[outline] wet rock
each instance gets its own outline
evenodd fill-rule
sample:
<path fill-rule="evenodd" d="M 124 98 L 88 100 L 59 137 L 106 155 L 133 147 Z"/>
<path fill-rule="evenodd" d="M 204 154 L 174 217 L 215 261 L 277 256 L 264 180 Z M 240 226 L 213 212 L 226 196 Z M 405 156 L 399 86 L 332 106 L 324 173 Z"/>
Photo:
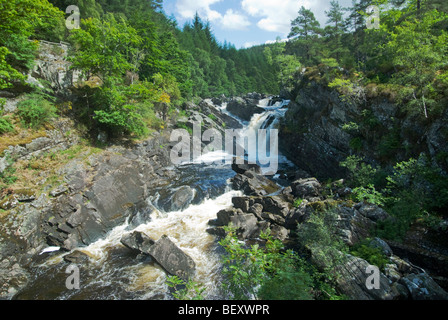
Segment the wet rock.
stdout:
<path fill-rule="evenodd" d="M 134 250 L 147 254 L 149 254 L 150 250 L 150 248 L 155 242 L 155 241 L 142 232 L 135 231 L 135 232 L 130 233 L 123 235 L 120 241 L 124 246 L 132 250 Z"/>
<path fill-rule="evenodd" d="M 168 212 L 173 211 L 182 211 L 186 209 L 192 202 L 195 196 L 195 190 L 188 186 L 183 186 L 177 190 L 169 197 L 164 201 L 165 203 L 163 206 L 164 210 Z"/>
<path fill-rule="evenodd" d="M 253 115 L 255 114 L 264 112 L 264 109 L 257 106 L 257 104 L 252 101 L 248 101 L 243 99 L 244 98 L 236 97 L 238 98 L 233 98 L 227 105 L 227 110 L 234 115 L 241 119 L 245 121 L 250 121 Z"/>
<path fill-rule="evenodd" d="M 194 261 L 191 257 L 186 254 L 171 241 L 168 236 L 164 235 L 163 237 L 156 242 L 151 246 L 148 252 L 151 257 L 155 259 L 160 266 L 168 273 L 172 275 L 175 275 L 182 279 L 186 281 L 194 276 L 196 266 Z"/>
<path fill-rule="evenodd" d="M 249 164 L 245 163 L 241 164 L 237 164 L 235 159 L 234 159 L 231 167 L 233 171 L 234 171 L 239 174 L 243 174 L 247 171 L 252 171 L 258 174 L 262 173 L 261 172 L 261 167 L 256 164 Z"/>
<path fill-rule="evenodd" d="M 84 264 L 88 262 L 92 258 L 88 254 L 79 250 L 76 250 L 71 253 L 66 255 L 63 257 L 64 261 L 68 262 L 69 263 L 80 264 Z"/>

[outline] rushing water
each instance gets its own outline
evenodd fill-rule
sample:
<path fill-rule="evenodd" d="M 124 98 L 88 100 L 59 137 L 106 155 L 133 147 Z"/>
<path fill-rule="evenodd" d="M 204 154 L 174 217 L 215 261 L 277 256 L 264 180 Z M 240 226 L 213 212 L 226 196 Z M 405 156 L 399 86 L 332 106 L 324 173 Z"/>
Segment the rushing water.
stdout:
<path fill-rule="evenodd" d="M 206 232 L 209 220 L 216 218 L 216 213 L 232 204 L 232 198 L 241 194 L 241 192 L 232 190 L 228 180 L 235 175 L 229 164 L 214 164 L 205 165 L 203 161 L 223 158 L 222 152 L 214 152 L 201 156 L 204 157 L 183 165 L 179 168 L 180 176 L 168 189 L 155 190 L 153 195 L 147 200 L 149 208 L 153 208 L 149 221 L 129 222 L 115 228 L 104 238 L 88 246 L 77 249 L 90 256 L 89 262 L 79 266 L 80 274 L 80 290 L 67 290 L 66 280 L 69 275 L 65 272 L 68 265 L 63 259 L 64 254 L 56 252 L 50 254 L 49 258 L 31 268 L 34 278 L 25 290 L 17 295 L 15 299 L 170 299 L 169 290 L 166 284 L 166 274 L 159 266 L 143 255 L 139 255 L 124 247 L 120 242 L 123 235 L 135 231 L 143 232 L 156 241 L 165 233 L 174 243 L 196 262 L 196 274 L 194 280 L 206 289 L 204 293 L 207 299 L 218 299 L 223 298 L 220 293 L 220 267 L 219 248 L 215 237 Z M 263 113 L 254 115 L 250 123 L 244 123 L 246 131 L 273 128 L 278 120 L 287 110 L 283 108 L 286 103 L 279 103 L 268 107 L 269 99 L 260 100 L 260 106 L 267 110 Z M 188 186 L 195 190 L 195 201 L 183 211 L 164 212 L 159 204 L 159 199 L 165 197 L 167 192 L 184 186 Z M 291 165 L 281 154 L 280 161 L 284 165 Z M 225 112 L 225 104 L 216 108 Z"/>

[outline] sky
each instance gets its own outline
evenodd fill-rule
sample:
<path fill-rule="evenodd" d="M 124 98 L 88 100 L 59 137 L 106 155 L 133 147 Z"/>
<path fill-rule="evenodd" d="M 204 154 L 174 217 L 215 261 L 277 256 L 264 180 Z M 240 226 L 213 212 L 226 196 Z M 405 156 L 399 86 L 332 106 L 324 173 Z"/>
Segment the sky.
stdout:
<path fill-rule="evenodd" d="M 295 19 L 301 6 L 311 9 L 322 26 L 326 25 L 327 19 L 325 13 L 330 7 L 330 0 L 163 0 L 163 8 L 167 16 L 175 18 L 181 28 L 187 22 L 191 22 L 196 12 L 205 21 L 209 21 L 214 35 L 220 43 L 229 42 L 235 45 L 236 48 L 243 48 L 275 41 L 278 36 L 282 39 L 286 39 L 291 27 L 291 20 Z M 351 5 L 352 0 L 338 0 L 342 7 L 347 7 Z"/>

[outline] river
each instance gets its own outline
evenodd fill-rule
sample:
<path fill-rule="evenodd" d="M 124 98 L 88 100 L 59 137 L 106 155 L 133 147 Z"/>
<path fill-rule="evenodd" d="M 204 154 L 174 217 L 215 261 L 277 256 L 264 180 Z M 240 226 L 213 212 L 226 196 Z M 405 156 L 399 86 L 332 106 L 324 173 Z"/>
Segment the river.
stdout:
<path fill-rule="evenodd" d="M 169 186 L 170 191 L 186 186 L 192 188 L 196 194 L 195 201 L 185 209 L 180 211 L 163 211 L 163 194 L 167 189 L 155 190 L 147 200 L 148 208 L 151 208 L 150 218 L 135 219 L 115 228 L 104 238 L 88 246 L 76 249 L 85 253 L 90 257 L 89 262 L 79 265 L 80 288 L 71 290 L 66 288 L 66 280 L 69 275 L 66 271 L 68 264 L 62 259 L 66 253 L 54 252 L 50 257 L 31 267 L 32 279 L 26 288 L 16 295 L 13 299 L 44 299 L 48 300 L 61 299 L 105 300 L 110 299 L 128 300 L 133 299 L 172 299 L 166 281 L 167 275 L 159 266 L 146 256 L 136 254 L 122 245 L 119 241 L 124 234 L 135 231 L 141 231 L 156 240 L 165 234 L 181 249 L 196 262 L 196 274 L 193 280 L 205 288 L 204 296 L 208 299 L 225 299 L 220 290 L 220 257 L 222 253 L 215 237 L 205 231 L 209 228 L 208 221 L 216 217 L 217 212 L 232 205 L 232 198 L 243 194 L 239 191 L 232 190 L 229 180 L 236 174 L 229 164 L 219 163 L 207 164 L 197 161 L 183 164 L 179 167 L 180 178 Z M 241 121 L 246 132 L 275 127 L 279 119 L 285 114 L 288 101 L 278 102 L 271 107 L 269 98 L 259 101 L 259 106 L 265 109 L 264 113 L 254 115 L 249 123 Z M 284 168 L 293 164 L 279 154 L 279 167 Z M 222 156 L 218 153 L 211 153 L 202 156 L 209 159 Z M 282 180 L 276 175 L 272 178 L 281 186 Z M 226 113 L 226 104 L 215 107 Z"/>

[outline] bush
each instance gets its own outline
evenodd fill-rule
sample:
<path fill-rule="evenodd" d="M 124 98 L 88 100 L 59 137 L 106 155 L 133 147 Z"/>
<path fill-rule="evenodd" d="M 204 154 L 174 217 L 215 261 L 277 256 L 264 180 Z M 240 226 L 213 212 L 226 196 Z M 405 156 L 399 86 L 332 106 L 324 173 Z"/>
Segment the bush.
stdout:
<path fill-rule="evenodd" d="M 7 132 L 12 132 L 15 130 L 13 125 L 11 123 L 8 117 L 1 117 L 0 120 L 0 134 L 9 133 Z"/>
<path fill-rule="evenodd" d="M 312 278 L 304 269 L 304 261 L 297 254 L 290 250 L 284 251 L 281 241 L 272 239 L 269 230 L 261 235 L 262 239 L 267 240 L 264 248 L 257 244 L 247 248 L 237 239 L 232 228 L 227 228 L 228 235 L 220 241 L 220 245 L 226 250 L 223 260 L 223 273 L 224 277 L 223 288 L 229 295 L 238 300 L 256 299 L 307 300 L 312 298 L 311 290 Z"/>
<path fill-rule="evenodd" d="M 348 156 L 346 160 L 340 163 L 340 166 L 347 168 L 348 172 L 350 186 L 355 187 L 366 186 L 371 184 L 377 172 L 377 169 L 373 168 L 370 164 L 366 164 L 363 159 L 357 156 Z"/>
<path fill-rule="evenodd" d="M 123 107 L 117 108 L 113 111 L 109 111 L 101 110 L 95 111 L 94 119 L 98 121 L 110 135 L 119 135 L 123 134 L 128 135 L 134 135 L 137 137 L 142 137 L 148 134 L 148 129 L 142 115 L 136 112 L 136 107 L 131 105 L 124 105 Z"/>
<path fill-rule="evenodd" d="M 364 259 L 372 265 L 377 266 L 380 270 L 384 271 L 385 265 L 389 263 L 389 260 L 379 248 L 372 247 L 369 245 L 370 239 L 366 239 L 361 242 L 355 245 L 351 250 L 351 254 L 360 258 Z"/>
<path fill-rule="evenodd" d="M 17 112 L 23 124 L 28 127 L 35 129 L 39 128 L 46 123 L 48 123 L 51 119 L 56 117 L 57 110 L 54 104 L 41 95 L 37 94 L 28 95 L 27 99 L 18 103 Z"/>

